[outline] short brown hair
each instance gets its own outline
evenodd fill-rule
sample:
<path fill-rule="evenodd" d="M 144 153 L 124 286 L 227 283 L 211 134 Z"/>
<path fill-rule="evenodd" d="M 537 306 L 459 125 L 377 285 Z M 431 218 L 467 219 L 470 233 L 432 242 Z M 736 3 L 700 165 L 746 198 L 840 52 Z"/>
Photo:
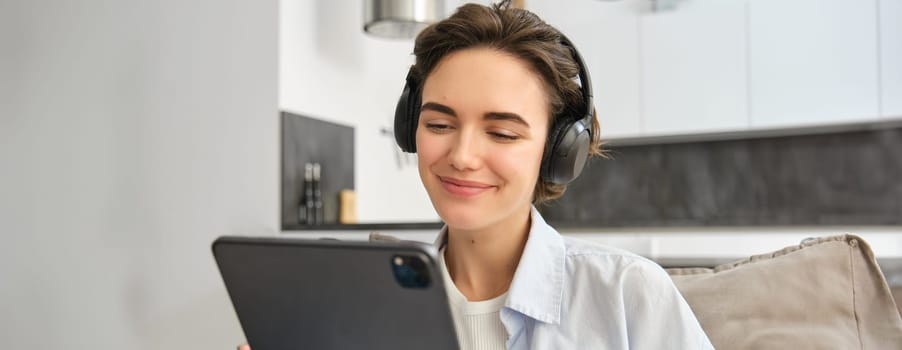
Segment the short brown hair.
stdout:
<path fill-rule="evenodd" d="M 555 119 L 560 115 L 583 116 L 586 108 L 579 86 L 575 81 L 579 68 L 569 48 L 562 43 L 562 35 L 557 29 L 549 25 L 533 13 L 523 9 L 511 7 L 509 0 L 505 0 L 490 7 L 474 4 L 464 4 L 450 17 L 426 28 L 417 36 L 414 49 L 416 60 L 411 72 L 414 78 L 422 84 L 442 58 L 453 52 L 469 48 L 486 47 L 502 51 L 526 62 L 534 72 L 540 75 L 546 87 L 551 114 L 551 124 L 562 122 Z M 543 181 L 540 177 L 534 190 L 533 203 L 539 204 L 545 201 L 558 198 L 564 193 L 566 186 Z M 590 156 L 603 156 L 599 134 L 599 126 L 596 115 L 592 120 L 592 138 L 589 151 Z"/>

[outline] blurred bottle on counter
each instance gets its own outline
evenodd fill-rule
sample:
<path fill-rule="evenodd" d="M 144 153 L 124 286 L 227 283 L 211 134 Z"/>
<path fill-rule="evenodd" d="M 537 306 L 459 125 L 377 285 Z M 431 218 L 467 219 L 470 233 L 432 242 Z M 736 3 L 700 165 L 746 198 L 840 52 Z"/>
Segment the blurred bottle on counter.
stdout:
<path fill-rule="evenodd" d="M 357 223 L 356 208 L 356 194 L 354 190 L 346 189 L 339 192 L 339 216 L 338 221 L 342 224 L 353 224 Z"/>
<path fill-rule="evenodd" d="M 320 163 L 313 163 L 313 194 L 314 216 L 314 224 L 324 224 L 324 217 L 322 197 L 321 177 L 322 171 Z"/>
<path fill-rule="evenodd" d="M 314 169 L 313 164 L 308 162 L 304 167 L 304 171 L 303 194 L 298 209 L 298 223 L 302 225 L 310 225 L 315 223 L 314 187 L 313 182 Z"/>

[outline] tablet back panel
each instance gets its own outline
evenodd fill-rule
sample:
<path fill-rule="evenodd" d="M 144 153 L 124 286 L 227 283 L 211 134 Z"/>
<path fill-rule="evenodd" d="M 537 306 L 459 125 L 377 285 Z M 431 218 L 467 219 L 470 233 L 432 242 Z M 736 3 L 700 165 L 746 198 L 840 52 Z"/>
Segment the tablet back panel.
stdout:
<path fill-rule="evenodd" d="M 213 245 L 214 255 L 247 339 L 253 350 L 292 349 L 457 349 L 456 336 L 433 247 L 425 244 L 402 242 L 381 243 L 272 238 L 220 237 Z M 400 285 L 393 272 L 392 263 L 399 256 L 419 256 L 425 263 L 431 281 L 426 288 L 407 288 Z"/>

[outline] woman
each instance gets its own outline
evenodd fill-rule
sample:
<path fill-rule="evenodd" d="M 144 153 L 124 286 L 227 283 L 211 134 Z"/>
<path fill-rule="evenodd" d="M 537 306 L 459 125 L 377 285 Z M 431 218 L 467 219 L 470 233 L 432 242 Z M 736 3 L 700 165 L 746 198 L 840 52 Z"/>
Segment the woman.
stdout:
<path fill-rule="evenodd" d="M 556 30 L 528 11 L 510 7 L 509 0 L 490 7 L 472 4 L 461 6 L 453 16 L 425 29 L 417 38 L 414 51 L 416 58 L 396 114 L 396 135 L 403 150 L 417 152 L 419 173 L 433 205 L 446 225 L 437 240 L 450 303 L 462 349 L 713 349 L 689 307 L 667 275 L 657 264 L 634 254 L 562 236 L 545 223 L 533 205 L 561 196 L 567 182 L 580 173 L 586 153 L 600 156 L 598 126 L 587 87 L 573 80 L 578 76 L 588 84 L 588 76 L 570 43 Z M 574 148 L 566 158 L 554 147 L 563 142 Z"/>

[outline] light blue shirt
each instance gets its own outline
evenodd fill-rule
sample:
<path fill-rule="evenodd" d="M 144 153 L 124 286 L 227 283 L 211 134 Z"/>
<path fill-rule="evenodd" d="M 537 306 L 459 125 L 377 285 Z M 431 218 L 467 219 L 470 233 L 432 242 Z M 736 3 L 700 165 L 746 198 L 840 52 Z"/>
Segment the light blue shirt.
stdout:
<path fill-rule="evenodd" d="M 536 209 L 532 208 L 530 230 L 526 244 L 508 292 L 508 298 L 500 313 L 501 319 L 509 336 L 507 343 L 507 349 L 647 349 L 651 350 L 676 349 L 714 349 L 689 306 L 665 271 L 657 264 L 647 259 L 625 251 L 561 235 L 546 223 Z M 447 229 L 443 229 L 436 241 L 436 246 L 440 248 L 445 245 Z"/>

